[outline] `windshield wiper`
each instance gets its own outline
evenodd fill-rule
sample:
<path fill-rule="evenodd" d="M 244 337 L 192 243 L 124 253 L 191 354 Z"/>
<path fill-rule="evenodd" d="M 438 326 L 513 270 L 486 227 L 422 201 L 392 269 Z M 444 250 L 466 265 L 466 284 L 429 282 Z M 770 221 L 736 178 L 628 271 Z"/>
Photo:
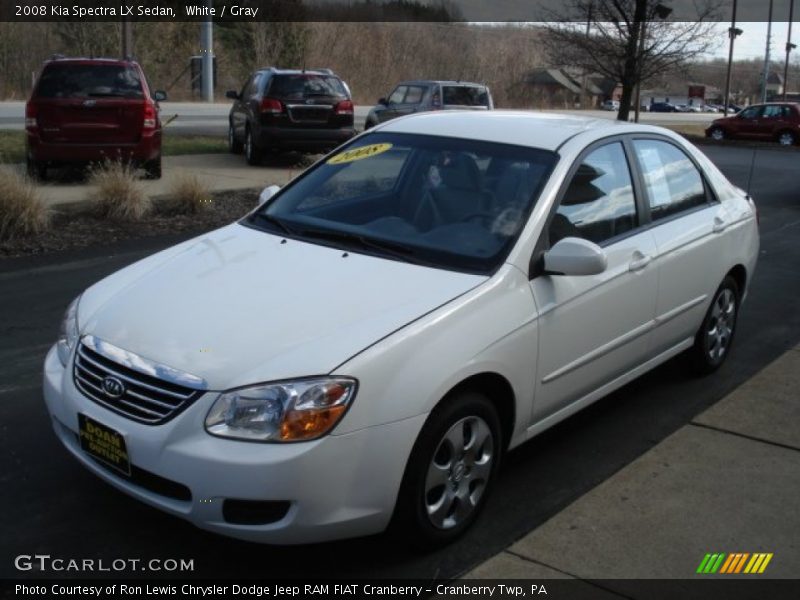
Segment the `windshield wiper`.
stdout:
<path fill-rule="evenodd" d="M 253 215 L 254 218 L 258 218 L 266 221 L 276 226 L 289 235 L 296 236 L 297 232 L 293 228 L 286 224 L 283 220 L 276 217 L 268 213 L 258 212 Z"/>
<path fill-rule="evenodd" d="M 433 262 L 418 258 L 414 249 L 403 244 L 369 238 L 359 234 L 340 231 L 313 229 L 305 229 L 299 232 L 302 236 L 338 242 L 342 242 L 351 247 L 355 244 L 357 248 L 375 251 L 387 256 L 406 262 L 427 266 L 437 266 Z"/>

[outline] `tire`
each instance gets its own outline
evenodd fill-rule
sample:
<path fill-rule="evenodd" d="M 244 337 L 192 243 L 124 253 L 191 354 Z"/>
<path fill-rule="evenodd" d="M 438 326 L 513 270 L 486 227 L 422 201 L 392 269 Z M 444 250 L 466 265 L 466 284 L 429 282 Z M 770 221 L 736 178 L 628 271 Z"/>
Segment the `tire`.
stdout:
<path fill-rule="evenodd" d="M 783 146 L 792 146 L 797 143 L 797 139 L 794 133 L 787 131 L 785 131 L 778 134 L 777 139 L 778 143 Z"/>
<path fill-rule="evenodd" d="M 38 181 L 46 181 L 47 177 L 47 168 L 44 163 L 28 158 L 26 161 L 26 174 L 32 179 Z"/>
<path fill-rule="evenodd" d="M 692 364 L 696 372 L 701 375 L 712 373 L 720 367 L 728 355 L 734 338 L 740 302 L 740 293 L 736 281 L 728 274 L 715 293 L 711 304 L 695 337 L 695 342 L 689 353 Z"/>
<path fill-rule="evenodd" d="M 364 129 L 365 131 L 373 127 L 378 124 L 376 122 L 371 120 L 366 120 Z"/>
<path fill-rule="evenodd" d="M 236 140 L 235 136 L 235 132 L 232 122 L 229 124 L 228 141 L 229 152 L 233 154 L 241 154 L 243 150 L 244 144 L 240 141 Z"/>
<path fill-rule="evenodd" d="M 154 180 L 162 178 L 162 158 L 160 154 L 157 158 L 150 161 L 145 162 L 144 166 L 145 174 L 145 178 Z"/>
<path fill-rule="evenodd" d="M 719 127 L 715 127 L 710 130 L 709 135 L 710 138 L 716 141 L 723 141 L 726 137 L 725 131 Z"/>
<path fill-rule="evenodd" d="M 404 475 L 392 524 L 393 532 L 414 546 L 430 548 L 448 544 L 464 533 L 479 515 L 493 485 L 503 448 L 499 418 L 496 410 L 486 396 L 473 390 L 454 395 L 434 409 L 422 429 L 412 450 Z"/>
<path fill-rule="evenodd" d="M 244 148 L 245 157 L 248 164 L 254 166 L 260 165 L 262 161 L 262 149 L 257 146 L 253 137 L 249 125 L 246 129 Z"/>

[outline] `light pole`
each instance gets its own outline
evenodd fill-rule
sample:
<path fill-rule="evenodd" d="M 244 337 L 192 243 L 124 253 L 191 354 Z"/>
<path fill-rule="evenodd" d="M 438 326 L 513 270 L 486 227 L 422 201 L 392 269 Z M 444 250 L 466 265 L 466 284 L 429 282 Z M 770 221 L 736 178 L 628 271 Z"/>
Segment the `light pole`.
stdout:
<path fill-rule="evenodd" d="M 133 41 L 132 24 L 129 17 L 125 16 L 123 19 L 121 26 L 121 40 L 122 58 L 133 57 Z"/>
<path fill-rule="evenodd" d="M 790 55 L 791 51 L 796 48 L 796 45 L 791 42 L 793 13 L 794 0 L 791 0 L 790 4 L 790 8 L 788 28 L 788 33 L 786 47 L 786 53 L 783 82 L 783 100 L 787 101 L 788 79 L 788 74 Z"/>
<path fill-rule="evenodd" d="M 638 124 L 640 115 L 642 74 L 644 61 L 644 57 L 646 33 L 648 20 L 646 18 L 640 25 L 638 55 L 638 67 L 639 74 L 635 91 L 635 96 L 634 121 Z M 666 20 L 672 12 L 671 8 L 664 6 L 659 3 L 653 7 L 653 12 L 649 18 L 657 17 L 661 20 Z"/>
<path fill-rule="evenodd" d="M 774 0 L 769 0 L 768 26 L 766 40 L 765 57 L 762 87 L 762 102 L 767 102 L 767 90 L 770 67 L 771 37 L 773 14 L 773 4 Z"/>
<path fill-rule="evenodd" d="M 582 91 L 581 108 L 585 110 L 588 107 L 590 95 L 587 90 L 588 84 L 588 71 L 586 66 L 584 64 L 582 75 Z M 590 0 L 587 11 L 586 36 L 587 40 L 590 39 L 593 2 Z"/>
<path fill-rule="evenodd" d="M 207 102 L 214 102 L 213 63 L 213 18 L 212 14 L 213 0 L 206 0 L 208 11 L 208 15 L 201 26 L 202 66 L 202 86 L 201 88 L 203 100 Z"/>
<path fill-rule="evenodd" d="M 735 39 L 744 32 L 736 26 L 737 0 L 734 0 L 733 5 L 732 21 L 731 26 L 728 30 L 730 40 L 729 45 L 729 52 L 724 99 L 724 107 L 723 112 L 724 116 L 727 116 L 730 102 L 730 91 L 732 71 L 732 64 Z"/>

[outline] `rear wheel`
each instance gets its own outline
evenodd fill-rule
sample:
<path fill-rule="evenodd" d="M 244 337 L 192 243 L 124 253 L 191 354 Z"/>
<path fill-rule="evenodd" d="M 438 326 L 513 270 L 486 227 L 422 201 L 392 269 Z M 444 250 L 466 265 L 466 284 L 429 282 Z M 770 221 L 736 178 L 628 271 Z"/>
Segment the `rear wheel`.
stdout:
<path fill-rule="evenodd" d="M 486 396 L 477 392 L 467 391 L 454 396 L 439 406 L 431 413 L 416 442 L 407 465 L 398 499 L 393 526 L 397 532 L 417 545 L 437 546 L 451 542 L 460 535 L 474 522 L 484 505 L 494 480 L 501 454 L 501 428 L 496 410 Z"/>
<path fill-rule="evenodd" d="M 245 137 L 244 151 L 246 160 L 249 165 L 259 165 L 262 160 L 262 150 L 256 144 L 253 136 L 250 127 L 247 127 Z"/>
<path fill-rule="evenodd" d="M 726 135 L 723 129 L 719 127 L 713 127 L 709 133 L 709 137 L 717 141 L 721 141 L 725 139 Z"/>
<path fill-rule="evenodd" d="M 28 158 L 26 161 L 26 174 L 32 179 L 41 181 L 45 181 L 47 177 L 47 168 L 44 163 Z"/>
<path fill-rule="evenodd" d="M 235 134 L 235 128 L 231 122 L 229 126 L 228 139 L 228 143 L 229 151 L 234 154 L 241 154 L 243 150 L 243 146 L 242 142 L 237 140 Z"/>
<path fill-rule="evenodd" d="M 740 294 L 736 281 L 730 275 L 725 278 L 715 294 L 701 326 L 696 335 L 694 345 L 690 351 L 690 357 L 696 371 L 700 374 L 709 374 L 720 367 L 728 355 L 733 341 L 737 322 Z"/>
<path fill-rule="evenodd" d="M 162 176 L 162 158 L 160 154 L 157 158 L 150 161 L 145 162 L 144 167 L 146 179 L 160 179 Z"/>
<path fill-rule="evenodd" d="M 778 143 L 783 146 L 791 146 L 795 145 L 797 140 L 795 134 L 787 131 L 788 132 L 781 132 L 778 136 Z"/>

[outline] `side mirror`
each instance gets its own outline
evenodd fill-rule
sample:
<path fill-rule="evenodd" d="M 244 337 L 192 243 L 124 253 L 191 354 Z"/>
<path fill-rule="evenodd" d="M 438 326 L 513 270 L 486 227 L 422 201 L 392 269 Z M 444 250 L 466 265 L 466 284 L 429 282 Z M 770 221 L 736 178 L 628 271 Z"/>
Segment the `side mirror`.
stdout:
<path fill-rule="evenodd" d="M 261 207 L 272 197 L 280 190 L 280 186 L 276 185 L 270 185 L 261 192 L 259 196 L 259 202 L 258 206 Z"/>
<path fill-rule="evenodd" d="M 388 104 L 388 102 L 386 98 L 384 97 L 382 97 L 378 99 L 378 104 L 381 105 L 387 106 Z"/>
<path fill-rule="evenodd" d="M 153 97 L 155 101 L 159 102 L 167 100 L 167 93 L 164 91 L 160 90 L 156 90 L 153 95 Z"/>
<path fill-rule="evenodd" d="M 607 257 L 603 249 L 596 244 L 584 239 L 572 237 L 567 237 L 556 243 L 544 256 L 544 268 L 546 273 L 573 276 L 595 275 L 603 272 L 607 267 Z"/>
<path fill-rule="evenodd" d="M 239 95 L 237 91 L 233 90 L 229 90 L 225 92 L 225 97 L 229 99 L 235 100 L 239 100 Z"/>

